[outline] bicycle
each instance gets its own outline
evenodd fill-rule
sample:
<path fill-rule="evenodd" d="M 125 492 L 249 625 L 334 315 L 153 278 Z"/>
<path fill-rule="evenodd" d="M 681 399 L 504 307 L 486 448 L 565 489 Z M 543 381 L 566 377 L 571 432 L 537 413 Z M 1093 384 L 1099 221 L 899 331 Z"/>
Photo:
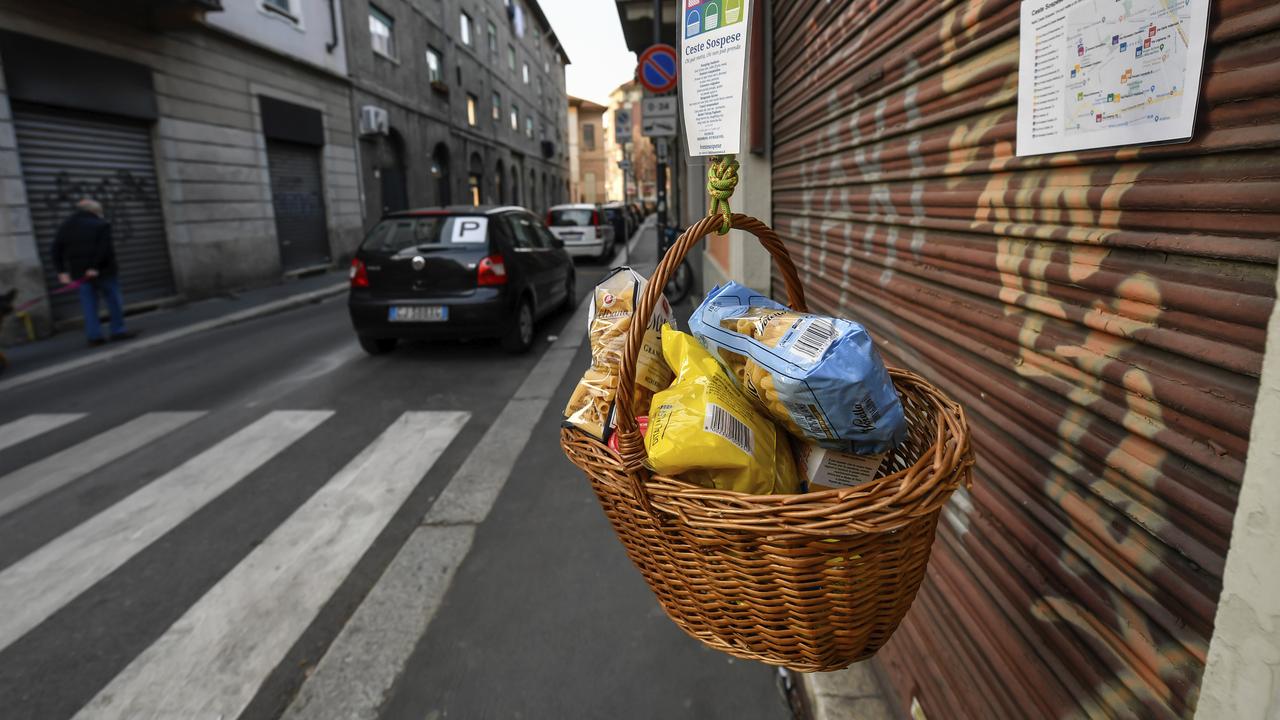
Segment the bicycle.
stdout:
<path fill-rule="evenodd" d="M 683 302 L 689 295 L 696 280 L 692 267 L 685 258 L 676 268 L 664 289 L 664 294 L 668 302 L 673 305 Z M 680 236 L 684 232 L 684 228 L 677 228 L 671 227 L 666 230 L 659 249 L 659 257 L 664 256 L 668 250 Z"/>

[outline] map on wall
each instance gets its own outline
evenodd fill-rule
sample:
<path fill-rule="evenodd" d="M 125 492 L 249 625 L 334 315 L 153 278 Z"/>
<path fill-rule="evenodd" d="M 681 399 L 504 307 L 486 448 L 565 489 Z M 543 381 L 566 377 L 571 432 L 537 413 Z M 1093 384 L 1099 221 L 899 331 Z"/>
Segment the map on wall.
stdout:
<path fill-rule="evenodd" d="M 1203 62 L 1209 0 L 1024 0 L 1021 11 L 1017 154 L 1021 156 L 1133 144 L 1184 141 L 1192 137 Z"/>

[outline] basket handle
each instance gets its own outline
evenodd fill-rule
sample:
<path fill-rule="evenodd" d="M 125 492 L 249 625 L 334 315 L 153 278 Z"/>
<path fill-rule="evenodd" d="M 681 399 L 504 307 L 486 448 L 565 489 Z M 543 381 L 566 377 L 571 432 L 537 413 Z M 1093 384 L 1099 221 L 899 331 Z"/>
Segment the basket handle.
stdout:
<path fill-rule="evenodd" d="M 710 232 L 720 230 L 724 219 L 723 215 L 711 215 L 686 230 L 669 249 L 658 265 L 636 304 L 623 355 L 616 397 L 618 446 L 625 470 L 636 479 L 634 484 L 638 493 L 647 501 L 646 491 L 638 478 L 646 457 L 643 441 L 636 422 L 636 408 L 632 408 L 638 357 L 647 325 L 660 296 L 672 274 L 695 244 Z M 803 288 L 790 254 L 776 232 L 759 219 L 735 212 L 731 217 L 732 227 L 751 233 L 772 256 L 782 275 L 790 308 L 802 312 L 808 312 Z"/>

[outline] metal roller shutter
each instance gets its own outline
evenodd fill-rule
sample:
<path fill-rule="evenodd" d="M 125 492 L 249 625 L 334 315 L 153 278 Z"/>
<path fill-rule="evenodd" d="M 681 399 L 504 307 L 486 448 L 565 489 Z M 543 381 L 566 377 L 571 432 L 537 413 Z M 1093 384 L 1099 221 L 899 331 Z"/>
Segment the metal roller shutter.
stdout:
<path fill-rule="evenodd" d="M 320 147 L 272 139 L 267 139 L 267 149 L 275 220 L 282 261 L 285 271 L 327 264 L 330 258 L 320 171 Z"/>
<path fill-rule="evenodd" d="M 13 112 L 17 142 L 31 216 L 50 291 L 59 287 L 49 252 L 56 231 L 81 197 L 90 197 L 102 203 L 106 217 L 112 224 L 121 283 L 127 304 L 173 296 L 175 292 L 148 126 L 144 123 L 14 103 Z M 51 296 L 55 320 L 78 317 L 79 307 L 75 292 Z"/>
<path fill-rule="evenodd" d="M 1191 717 L 1196 705 L 1245 458 L 1268 316 L 1273 304 L 1280 221 L 1280 13 L 1272 0 L 1217 0 L 1213 6 L 1200 112 L 1192 143 L 1014 158 L 1019 3 L 1011 0 L 836 3 L 801 0 L 774 4 L 773 219 L 806 278 L 813 307 L 865 321 L 892 363 L 918 369 L 969 409 L 979 459 L 973 492 L 958 494 L 944 513 L 927 578 L 906 621 L 880 655 L 904 705 L 917 698 L 930 718 Z"/>

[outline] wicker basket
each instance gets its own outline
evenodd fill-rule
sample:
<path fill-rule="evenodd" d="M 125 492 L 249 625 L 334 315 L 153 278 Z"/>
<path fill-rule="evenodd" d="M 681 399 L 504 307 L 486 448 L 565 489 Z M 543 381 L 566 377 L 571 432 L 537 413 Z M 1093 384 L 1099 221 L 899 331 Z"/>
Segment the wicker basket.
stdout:
<path fill-rule="evenodd" d="M 964 411 L 921 377 L 903 370 L 889 370 L 903 404 L 909 428 L 909 439 L 886 457 L 877 479 L 854 488 L 795 495 L 758 496 L 702 488 L 648 471 L 631 401 L 636 359 L 645 323 L 631 324 L 619 386 L 619 454 L 575 428 L 562 430 L 562 446 L 570 460 L 584 471 L 616 533 L 669 617 L 689 634 L 717 650 L 800 671 L 831 671 L 872 656 L 890 637 L 910 607 L 924 574 L 941 508 L 958 485 L 969 482 L 972 455 Z M 636 317 L 648 317 L 666 280 L 694 243 L 721 224 L 719 216 L 704 219 L 684 233 L 663 258 L 637 305 Z M 779 265 L 792 309 L 807 309 L 795 266 L 777 235 L 759 220 L 734 213 L 732 225 L 755 235 Z"/>

